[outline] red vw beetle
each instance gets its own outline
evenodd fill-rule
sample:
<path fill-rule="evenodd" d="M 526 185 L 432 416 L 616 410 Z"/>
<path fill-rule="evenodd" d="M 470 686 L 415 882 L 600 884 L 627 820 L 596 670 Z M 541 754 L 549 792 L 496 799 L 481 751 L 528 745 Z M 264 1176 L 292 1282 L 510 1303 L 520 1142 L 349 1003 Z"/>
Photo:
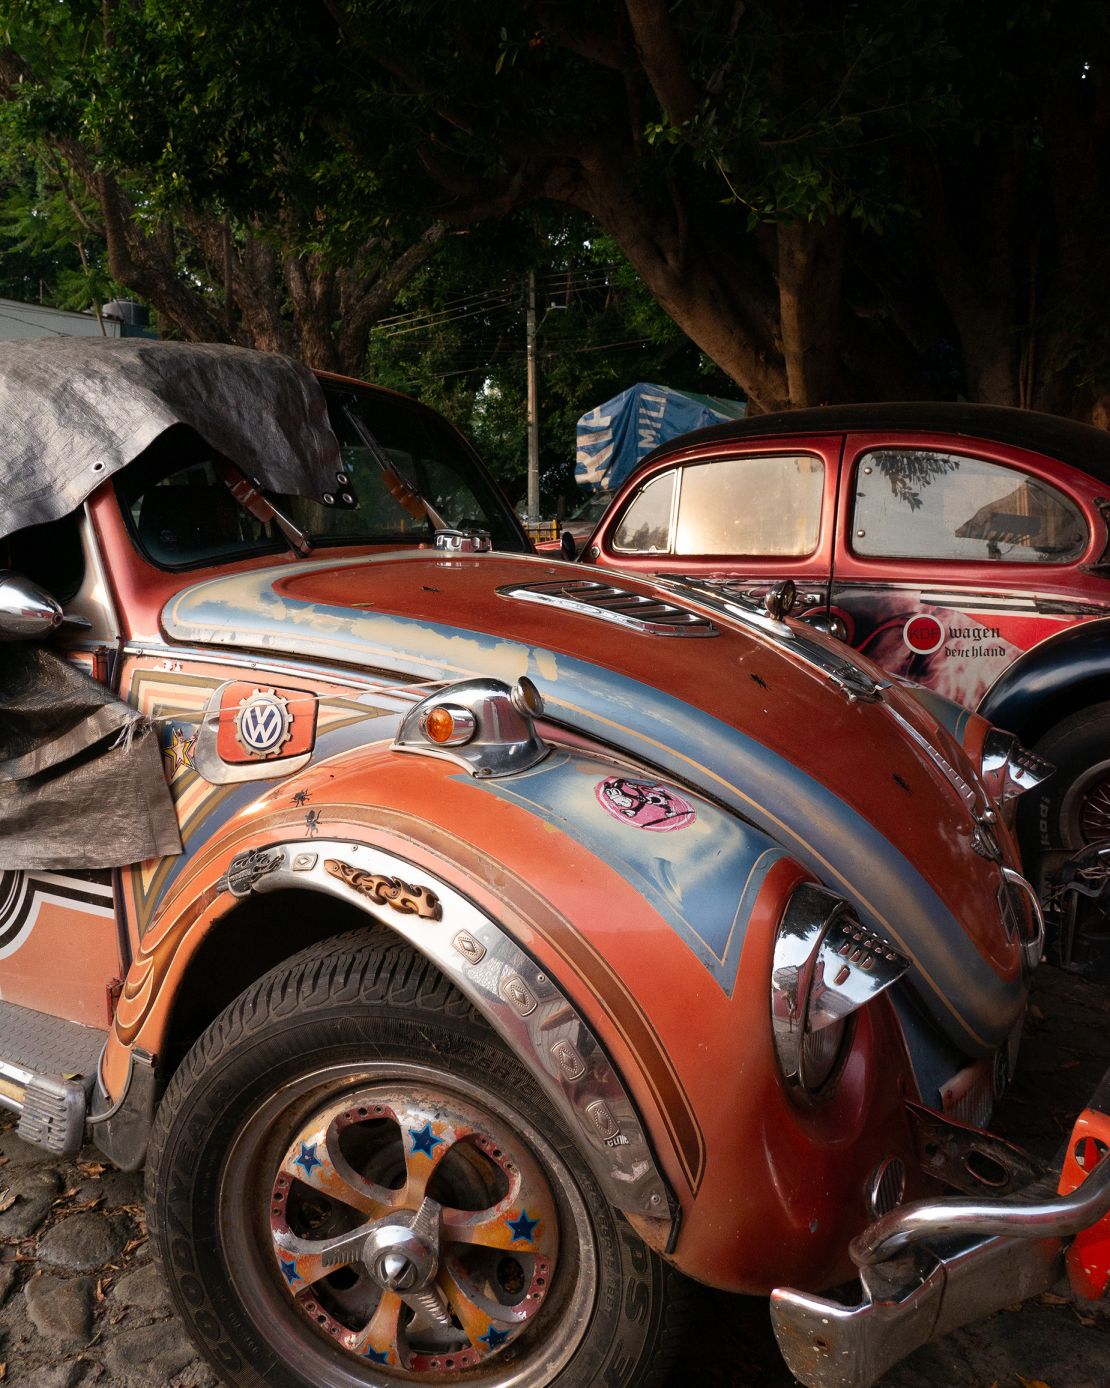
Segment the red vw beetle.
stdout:
<path fill-rule="evenodd" d="M 889 671 L 935 690 L 1014 733 L 1057 767 L 1057 773 L 1023 806 L 1022 829 L 1029 856 L 1046 857 L 1110 836 L 1110 436 L 1090 426 L 1031 412 L 975 405 L 910 403 L 838 406 L 761 416 L 715 426 L 670 442 L 647 457 L 620 490 L 582 553 L 586 563 L 634 572 L 697 577 L 722 591 L 758 595 L 787 577 L 797 584 L 796 616 L 840 636 Z"/>
<path fill-rule="evenodd" d="M 282 358 L 225 348 L 121 341 L 0 348 L 0 792 L 0 1102 L 44 1153 L 75 1153 L 87 1132 L 117 1165 L 146 1168 L 149 1222 L 178 1311 L 223 1382 L 242 1388 L 643 1388 L 663 1382 L 691 1283 L 767 1295 L 788 1365 L 811 1388 L 865 1388 L 919 1343 L 1071 1275 L 1091 1295 L 1110 1279 L 1102 1225 L 1110 1205 L 1110 1096 L 1095 1094 L 1058 1168 L 1044 1168 L 986 1130 L 1012 1072 L 1044 928 L 1004 811 L 1035 780 L 1016 743 L 938 696 L 888 680 L 874 663 L 781 610 L 701 583 L 601 574 L 535 555 L 472 453 L 432 410 L 357 382 L 325 380 Z"/>

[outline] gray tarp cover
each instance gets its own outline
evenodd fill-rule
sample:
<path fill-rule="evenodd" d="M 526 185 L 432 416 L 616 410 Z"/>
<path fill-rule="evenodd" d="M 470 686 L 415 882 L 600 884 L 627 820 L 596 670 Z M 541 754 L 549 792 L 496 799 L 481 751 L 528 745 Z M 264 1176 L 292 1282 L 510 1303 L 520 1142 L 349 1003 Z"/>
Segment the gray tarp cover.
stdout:
<path fill-rule="evenodd" d="M 152 728 L 102 686 L 54 654 L 36 646 L 15 643 L 0 645 L 0 869 L 88 869 L 114 867 L 182 852 L 178 823 L 163 771 L 159 740 Z"/>
<path fill-rule="evenodd" d="M 222 345 L 167 343 L 138 339 L 57 339 L 0 343 L 0 539 L 25 527 L 61 518 L 78 507 L 92 491 L 176 423 L 190 426 L 209 444 L 271 490 L 319 499 L 324 492 L 333 491 L 341 460 L 321 388 L 308 369 L 281 356 Z"/>

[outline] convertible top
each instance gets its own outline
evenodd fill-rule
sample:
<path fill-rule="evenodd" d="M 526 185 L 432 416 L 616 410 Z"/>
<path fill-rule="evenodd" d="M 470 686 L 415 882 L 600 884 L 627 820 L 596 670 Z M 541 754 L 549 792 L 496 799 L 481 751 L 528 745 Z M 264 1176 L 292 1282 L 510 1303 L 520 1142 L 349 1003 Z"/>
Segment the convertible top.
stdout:
<path fill-rule="evenodd" d="M 338 443 L 330 428 L 323 392 L 310 370 L 282 356 L 224 345 L 171 343 L 140 339 L 52 339 L 0 343 L 0 539 L 28 526 L 59 519 L 76 509 L 95 488 L 133 460 L 160 435 L 176 424 L 187 425 L 256 482 L 272 490 L 317 499 L 335 490 L 336 474 L 341 468 Z"/>

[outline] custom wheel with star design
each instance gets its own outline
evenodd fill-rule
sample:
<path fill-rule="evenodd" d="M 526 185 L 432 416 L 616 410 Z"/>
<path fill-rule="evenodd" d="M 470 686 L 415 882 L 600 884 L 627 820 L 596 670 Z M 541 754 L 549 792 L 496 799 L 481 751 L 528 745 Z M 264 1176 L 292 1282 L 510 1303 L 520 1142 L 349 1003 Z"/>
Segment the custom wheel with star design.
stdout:
<path fill-rule="evenodd" d="M 230 1006 L 198 1041 L 169 1086 L 156 1122 L 148 1162 L 148 1212 L 175 1300 L 200 1347 L 228 1384 L 332 1387 L 460 1382 L 483 1388 L 645 1388 L 664 1384 L 686 1297 L 683 1285 L 607 1205 L 589 1170 L 532 1079 L 459 994 L 424 960 L 385 934 L 358 933 L 315 947 L 268 974 Z"/>

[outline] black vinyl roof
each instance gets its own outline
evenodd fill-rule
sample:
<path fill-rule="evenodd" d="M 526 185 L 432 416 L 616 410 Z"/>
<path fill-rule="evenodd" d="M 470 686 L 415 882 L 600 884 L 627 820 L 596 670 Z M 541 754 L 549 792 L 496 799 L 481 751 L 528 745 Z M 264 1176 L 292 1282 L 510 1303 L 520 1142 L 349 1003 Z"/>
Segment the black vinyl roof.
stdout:
<path fill-rule="evenodd" d="M 755 416 L 711 426 L 669 441 L 646 456 L 639 467 L 688 446 L 737 442 L 794 434 L 843 433 L 887 430 L 920 433 L 932 432 L 993 440 L 1040 453 L 1080 469 L 1110 486 L 1110 432 L 1065 418 L 1032 411 L 988 405 L 942 402 L 848 404 L 795 410 Z"/>

